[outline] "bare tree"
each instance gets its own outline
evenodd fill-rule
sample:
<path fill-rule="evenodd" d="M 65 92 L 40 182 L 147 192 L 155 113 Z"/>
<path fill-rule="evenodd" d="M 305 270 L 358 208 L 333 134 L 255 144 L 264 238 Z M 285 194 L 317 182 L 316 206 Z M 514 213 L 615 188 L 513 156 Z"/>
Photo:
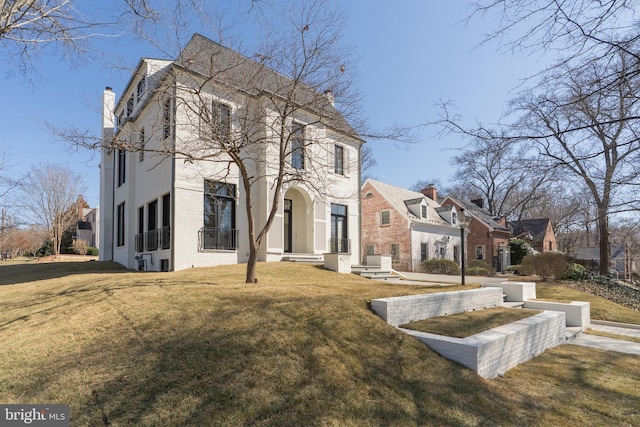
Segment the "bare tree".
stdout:
<path fill-rule="evenodd" d="M 496 217 L 502 216 L 515 218 L 523 216 L 517 212 L 522 212 L 531 202 L 540 188 L 549 180 L 552 169 L 539 169 L 532 160 L 527 148 L 513 143 L 507 139 L 498 138 L 494 139 L 474 138 L 468 147 L 460 155 L 453 157 L 452 164 L 457 166 L 455 181 L 465 186 L 467 191 L 474 197 L 481 197 L 486 203 L 486 208 L 488 212 Z"/>
<path fill-rule="evenodd" d="M 640 112 L 640 99 L 637 95 L 640 84 L 640 78 L 627 79 L 629 56 L 621 51 L 617 56 L 605 61 L 592 61 L 588 68 L 576 69 L 565 69 L 561 76 L 526 93 L 516 101 L 516 108 L 524 114 L 514 133 L 531 136 L 540 157 L 549 166 L 559 168 L 584 183 L 597 209 L 597 220 L 600 243 L 600 260 L 609 259 L 608 232 L 609 215 L 636 209 L 640 201 L 637 190 L 640 185 L 640 146 L 637 120 L 630 120 Z M 601 273 L 606 275 L 607 263 L 601 262 Z"/>
<path fill-rule="evenodd" d="M 32 214 L 35 222 L 46 230 L 55 254 L 59 254 L 63 233 L 77 221 L 76 199 L 83 191 L 80 177 L 76 175 L 69 169 L 62 165 L 56 164 L 41 164 L 32 168 L 23 185 L 22 192 L 22 204 L 24 209 Z"/>

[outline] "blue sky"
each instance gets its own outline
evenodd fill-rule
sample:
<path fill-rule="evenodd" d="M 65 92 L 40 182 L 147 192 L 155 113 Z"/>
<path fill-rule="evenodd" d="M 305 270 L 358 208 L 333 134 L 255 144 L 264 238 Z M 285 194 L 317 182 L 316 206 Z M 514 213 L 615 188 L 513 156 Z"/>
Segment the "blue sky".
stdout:
<path fill-rule="evenodd" d="M 369 0 L 340 1 L 347 13 L 348 26 L 344 31 L 346 44 L 355 46 L 359 57 L 359 89 L 365 96 L 363 109 L 373 127 L 383 128 L 394 123 L 413 125 L 434 120 L 439 113 L 434 104 L 441 99 L 453 101 L 466 119 L 493 122 L 503 113 L 510 92 L 522 79 L 534 73 L 538 67 L 534 58 L 513 57 L 497 53 L 496 44 L 475 48 L 482 35 L 491 29 L 481 21 L 474 21 L 470 27 L 460 23 L 472 10 L 462 1 L 447 1 L 399 0 L 395 2 L 373 2 Z M 7 149 L 13 166 L 11 173 L 16 177 L 23 175 L 35 164 L 42 162 L 63 163 L 74 169 L 88 187 L 83 195 L 92 207 L 99 204 L 99 156 L 95 153 L 70 151 L 70 146 L 57 141 L 45 130 L 41 122 L 46 121 L 62 127 L 72 125 L 98 133 L 101 121 L 99 109 L 103 89 L 111 85 L 118 96 L 130 77 L 130 71 L 112 69 L 103 64 L 117 55 L 124 55 L 132 69 L 141 56 L 159 57 L 158 53 L 142 45 L 123 45 L 110 41 L 104 43 L 103 59 L 79 66 L 71 66 L 50 52 L 38 65 L 41 76 L 34 87 L 19 76 L 8 76 L 10 64 L 0 63 L 0 86 L 4 99 L 0 123 L 0 149 Z M 452 179 L 455 169 L 450 160 L 464 145 L 464 141 L 455 136 L 437 137 L 437 128 L 423 128 L 418 131 L 421 142 L 407 147 L 399 147 L 391 141 L 369 141 L 378 164 L 371 173 L 377 179 L 402 187 L 411 187 L 416 181 L 438 179 L 445 185 Z M 214 35 L 203 33 L 214 39 Z"/>

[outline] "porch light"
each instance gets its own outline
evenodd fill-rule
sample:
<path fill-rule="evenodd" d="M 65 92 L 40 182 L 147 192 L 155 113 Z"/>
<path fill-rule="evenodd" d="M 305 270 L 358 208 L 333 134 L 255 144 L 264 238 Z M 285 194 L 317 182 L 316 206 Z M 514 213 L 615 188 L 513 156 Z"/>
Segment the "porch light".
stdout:
<path fill-rule="evenodd" d="M 462 207 L 460 210 L 460 217 L 458 223 L 460 229 L 461 241 L 461 285 L 465 286 L 465 229 L 467 229 L 472 219 L 470 215 L 465 214 L 464 210 Z"/>

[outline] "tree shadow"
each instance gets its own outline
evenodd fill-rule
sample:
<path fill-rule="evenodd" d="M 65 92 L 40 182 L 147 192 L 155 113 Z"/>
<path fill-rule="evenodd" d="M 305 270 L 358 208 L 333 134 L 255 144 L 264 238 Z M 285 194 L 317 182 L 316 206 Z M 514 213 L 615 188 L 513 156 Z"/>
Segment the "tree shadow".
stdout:
<path fill-rule="evenodd" d="M 123 273 L 132 272 L 116 262 L 101 261 L 97 262 L 91 261 L 87 262 L 63 262 L 45 263 L 39 264 L 35 263 L 31 263 L 11 265 L 4 265 L 0 264 L 0 285 L 10 285 L 59 278 L 77 274 L 106 273 Z"/>

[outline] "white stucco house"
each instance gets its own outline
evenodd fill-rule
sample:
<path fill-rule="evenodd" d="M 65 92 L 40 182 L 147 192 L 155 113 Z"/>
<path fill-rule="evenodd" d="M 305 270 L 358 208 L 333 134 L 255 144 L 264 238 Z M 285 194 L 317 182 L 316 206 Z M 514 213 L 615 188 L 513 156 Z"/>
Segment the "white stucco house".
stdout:
<path fill-rule="evenodd" d="M 100 170 L 100 260 L 115 260 L 129 268 L 157 271 L 171 271 L 194 267 L 248 262 L 249 251 L 247 203 L 251 203 L 255 227 L 258 232 L 267 221 L 277 199 L 272 224 L 258 252 L 258 261 L 280 261 L 295 256 L 322 259 L 324 252 L 350 253 L 354 264 L 360 259 L 360 147 L 364 142 L 334 106 L 332 94 L 313 90 L 262 65 L 196 33 L 176 60 L 141 59 L 118 99 L 110 87 L 103 94 L 102 147 Z M 244 177 L 237 165 L 230 161 L 230 156 L 241 156 L 246 169 Z M 278 185 L 281 164 L 285 173 Z M 236 147 L 226 152 L 223 147 Z"/>

